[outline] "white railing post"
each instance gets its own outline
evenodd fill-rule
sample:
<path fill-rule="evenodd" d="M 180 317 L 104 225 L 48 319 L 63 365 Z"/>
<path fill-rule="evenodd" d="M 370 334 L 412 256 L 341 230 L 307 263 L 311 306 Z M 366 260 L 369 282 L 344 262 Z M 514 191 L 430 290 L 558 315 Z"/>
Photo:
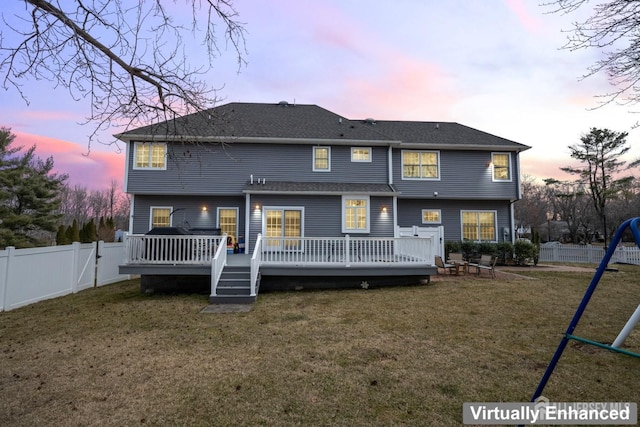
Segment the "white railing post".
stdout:
<path fill-rule="evenodd" d="M 262 261 L 262 235 L 258 234 L 256 242 L 250 263 L 250 296 L 252 297 L 256 296 L 256 286 L 258 278 L 260 265 Z"/>
<path fill-rule="evenodd" d="M 218 283 L 227 261 L 226 234 L 224 234 L 220 240 L 213 256 L 211 263 L 211 297 L 215 297 L 217 294 L 217 287 Z"/>
<path fill-rule="evenodd" d="M 350 267 L 350 258 L 351 246 L 350 238 L 349 234 L 346 234 L 345 237 L 345 267 Z"/>

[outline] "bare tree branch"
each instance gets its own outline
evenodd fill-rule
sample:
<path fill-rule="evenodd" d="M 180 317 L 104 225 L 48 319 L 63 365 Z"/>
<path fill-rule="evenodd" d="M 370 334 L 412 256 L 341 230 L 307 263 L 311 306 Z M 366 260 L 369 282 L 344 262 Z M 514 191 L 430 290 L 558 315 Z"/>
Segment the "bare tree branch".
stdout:
<path fill-rule="evenodd" d="M 603 57 L 589 67 L 586 74 L 581 78 L 586 78 L 604 72 L 615 89 L 608 93 L 598 96 L 603 99 L 602 106 L 614 102 L 623 105 L 634 105 L 640 102 L 640 30 L 640 0 L 611 0 L 600 2 L 592 7 L 591 15 L 584 20 L 574 21 L 567 43 L 562 47 L 571 51 L 594 49 L 601 51 Z M 585 10 L 592 4 L 589 0 L 557 0 L 543 5 L 552 8 L 551 13 L 571 14 L 580 9 Z"/>
<path fill-rule="evenodd" d="M 65 87 L 74 100 L 89 98 L 91 107 L 86 121 L 96 125 L 90 139 L 95 139 L 99 131 L 114 126 L 132 127 L 169 120 L 182 115 L 205 110 L 214 106 L 217 100 L 216 90 L 205 81 L 205 76 L 213 67 L 214 60 L 221 52 L 218 45 L 218 24 L 224 28 L 224 39 L 237 55 L 238 68 L 243 66 L 246 52 L 244 24 L 237 21 L 238 14 L 230 0 L 140 0 L 136 2 L 121 0 L 82 0 L 66 1 L 24 0 L 25 12 L 17 16 L 1 16 L 5 27 L 0 32 L 0 73 L 3 88 L 15 88 L 28 103 L 22 87 L 29 78 L 50 80 L 54 87 Z M 9 45 L 8 33 L 19 38 L 18 42 Z M 183 3 L 191 7 L 185 19 Z M 193 52 L 200 45 L 204 53 Z"/>

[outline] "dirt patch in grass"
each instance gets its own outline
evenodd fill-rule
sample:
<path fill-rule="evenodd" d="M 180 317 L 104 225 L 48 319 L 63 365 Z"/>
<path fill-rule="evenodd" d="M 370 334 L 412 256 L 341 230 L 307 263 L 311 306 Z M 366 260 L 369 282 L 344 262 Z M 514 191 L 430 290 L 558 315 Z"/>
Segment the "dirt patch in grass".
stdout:
<path fill-rule="evenodd" d="M 517 273 L 530 281 L 500 273 L 496 281 L 486 276 L 436 277 L 430 285 L 337 291 L 277 292 L 262 294 L 249 312 L 200 313 L 209 304 L 202 295 L 141 295 L 138 281 L 125 282 L 40 303 L 0 314 L 0 414 L 3 425 L 126 425 L 460 425 L 464 401 L 528 401 L 592 277 L 592 272 L 530 270 Z M 569 345 L 543 395 L 554 401 L 634 401 L 639 394 L 640 360 L 602 350 Z M 638 304 L 639 268 L 622 265 L 618 273 L 606 273 L 575 334 L 586 338 L 611 342 Z M 624 347 L 640 352 L 640 331 L 633 331 Z"/>

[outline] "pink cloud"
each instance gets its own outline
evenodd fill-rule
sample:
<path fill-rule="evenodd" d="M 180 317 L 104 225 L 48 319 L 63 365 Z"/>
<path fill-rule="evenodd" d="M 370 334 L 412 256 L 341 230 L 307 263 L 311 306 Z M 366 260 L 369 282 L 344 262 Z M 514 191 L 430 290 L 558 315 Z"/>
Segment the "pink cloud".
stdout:
<path fill-rule="evenodd" d="M 525 4 L 522 0 L 503 0 L 507 6 L 518 18 L 521 24 L 531 33 L 539 33 L 543 26 L 541 20 L 529 13 Z"/>
<path fill-rule="evenodd" d="M 89 155 L 85 155 L 87 148 L 71 142 L 22 132 L 13 132 L 17 136 L 13 144 L 27 148 L 36 145 L 36 155 L 43 159 L 52 157 L 54 161 L 54 168 L 57 173 L 70 175 L 68 182 L 72 185 L 80 185 L 88 188 L 97 189 L 107 188 L 112 179 L 122 183 L 124 178 L 124 154 L 116 152 L 115 148 L 111 151 L 92 151 Z"/>

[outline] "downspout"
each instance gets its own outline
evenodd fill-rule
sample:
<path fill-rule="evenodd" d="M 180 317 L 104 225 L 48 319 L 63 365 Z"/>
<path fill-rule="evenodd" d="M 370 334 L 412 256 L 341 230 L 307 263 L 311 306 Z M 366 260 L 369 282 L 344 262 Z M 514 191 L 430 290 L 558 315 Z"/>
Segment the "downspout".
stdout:
<path fill-rule="evenodd" d="M 389 145 L 388 150 L 388 183 L 389 185 L 393 185 L 393 169 L 392 162 L 393 158 L 392 153 L 392 147 L 393 146 Z"/>
<path fill-rule="evenodd" d="M 128 174 L 130 162 L 130 147 L 132 143 L 126 143 L 125 154 L 125 160 L 124 181 L 123 190 L 126 194 L 128 191 Z"/>
<path fill-rule="evenodd" d="M 392 164 L 393 158 L 393 150 L 391 144 L 388 147 L 388 182 L 389 186 L 393 188 L 393 162 Z M 392 200 L 393 208 L 393 219 L 394 237 L 399 237 L 397 231 L 398 226 L 397 205 L 397 196 L 394 195 Z"/>

